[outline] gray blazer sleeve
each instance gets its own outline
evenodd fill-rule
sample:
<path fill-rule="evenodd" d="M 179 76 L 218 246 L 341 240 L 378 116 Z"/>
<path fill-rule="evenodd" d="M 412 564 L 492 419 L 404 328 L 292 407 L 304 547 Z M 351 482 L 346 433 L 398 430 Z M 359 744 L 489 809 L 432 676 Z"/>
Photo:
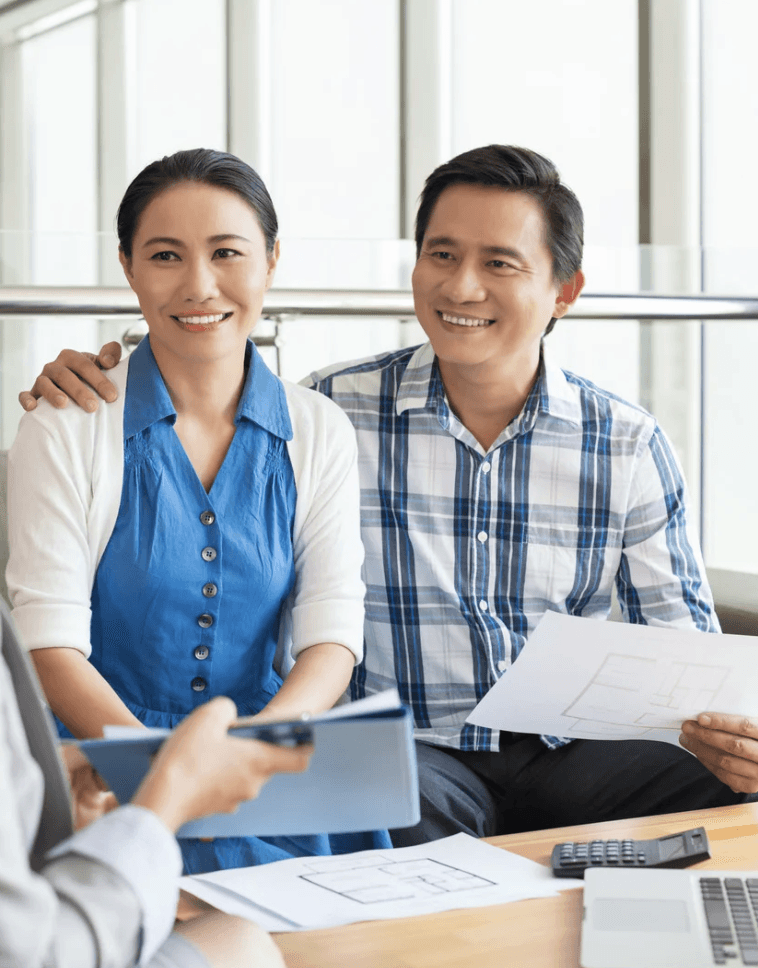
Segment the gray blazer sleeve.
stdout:
<path fill-rule="evenodd" d="M 133 806 L 117 809 L 84 830 L 58 843 L 31 868 L 30 853 L 40 840 L 37 834 L 49 773 L 60 770 L 47 717 L 28 658 L 22 653 L 2 602 L 2 656 L 0 660 L 0 892 L 0 965 L 22 968 L 117 968 L 146 963 L 170 933 L 176 908 L 181 858 L 175 839 L 152 812 Z M 60 789 L 56 801 L 44 800 L 43 826 L 60 834 L 70 831 L 70 810 L 58 776 L 49 784 Z M 23 696 L 23 716 L 15 695 Z"/>

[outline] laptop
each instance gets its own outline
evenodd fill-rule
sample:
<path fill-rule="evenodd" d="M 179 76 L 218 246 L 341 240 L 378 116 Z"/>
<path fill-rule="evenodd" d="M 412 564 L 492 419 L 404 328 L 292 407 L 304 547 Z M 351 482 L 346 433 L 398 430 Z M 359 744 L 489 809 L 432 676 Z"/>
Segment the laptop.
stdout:
<path fill-rule="evenodd" d="M 758 872 L 660 869 L 636 870 L 590 868 L 585 871 L 584 910 L 581 936 L 580 965 L 584 968 L 711 968 L 716 965 L 741 966 L 758 966 Z"/>

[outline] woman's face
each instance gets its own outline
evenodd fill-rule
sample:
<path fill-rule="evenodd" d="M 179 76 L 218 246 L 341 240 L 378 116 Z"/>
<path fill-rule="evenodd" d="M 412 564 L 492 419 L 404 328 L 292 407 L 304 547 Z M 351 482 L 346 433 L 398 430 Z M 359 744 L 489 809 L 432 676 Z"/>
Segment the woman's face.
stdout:
<path fill-rule="evenodd" d="M 278 241 L 271 257 L 267 254 L 264 236 L 254 210 L 235 192 L 203 183 L 184 181 L 162 192 L 148 204 L 141 216 L 133 241 L 131 259 L 119 254 L 129 284 L 136 294 L 150 331 L 151 347 L 158 358 L 167 354 L 193 362 L 210 361 L 243 352 L 246 339 L 260 317 L 264 295 L 272 283 L 278 252 Z"/>

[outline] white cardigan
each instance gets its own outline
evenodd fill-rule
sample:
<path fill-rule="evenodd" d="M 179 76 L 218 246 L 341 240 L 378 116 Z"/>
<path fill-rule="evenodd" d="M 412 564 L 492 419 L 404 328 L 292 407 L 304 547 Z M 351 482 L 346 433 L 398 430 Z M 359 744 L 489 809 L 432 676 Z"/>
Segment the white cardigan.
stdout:
<path fill-rule="evenodd" d="M 70 647 L 90 656 L 90 601 L 96 570 L 114 528 L 120 504 L 123 476 L 123 421 L 126 380 L 129 358 L 108 373 L 120 393 L 115 404 L 101 404 L 94 415 L 72 405 L 60 411 L 41 400 L 35 410 L 23 416 L 9 458 L 8 502 L 10 556 L 6 576 L 15 621 L 25 648 Z M 359 491 L 355 434 L 350 421 L 337 405 L 320 394 L 283 380 L 294 437 L 287 444 L 297 490 L 293 537 L 296 580 L 282 616 L 277 665 L 285 672 L 302 649 L 323 642 L 336 642 L 349 648 L 360 662 L 363 646 L 363 583 L 360 576 L 363 552 L 360 536 Z"/>

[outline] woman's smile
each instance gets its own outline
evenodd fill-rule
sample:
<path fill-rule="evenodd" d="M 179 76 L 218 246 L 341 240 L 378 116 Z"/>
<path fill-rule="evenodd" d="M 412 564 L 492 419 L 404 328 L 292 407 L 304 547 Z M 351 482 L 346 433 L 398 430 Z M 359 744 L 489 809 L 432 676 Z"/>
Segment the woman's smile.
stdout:
<path fill-rule="evenodd" d="M 226 312 L 217 314 L 197 313 L 185 313 L 181 315 L 172 315 L 172 318 L 181 324 L 184 329 L 190 332 L 203 332 L 212 330 L 218 324 L 228 319 L 232 316 L 232 312 Z"/>

